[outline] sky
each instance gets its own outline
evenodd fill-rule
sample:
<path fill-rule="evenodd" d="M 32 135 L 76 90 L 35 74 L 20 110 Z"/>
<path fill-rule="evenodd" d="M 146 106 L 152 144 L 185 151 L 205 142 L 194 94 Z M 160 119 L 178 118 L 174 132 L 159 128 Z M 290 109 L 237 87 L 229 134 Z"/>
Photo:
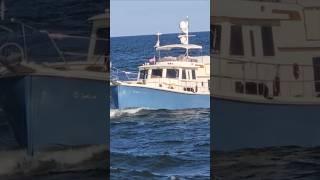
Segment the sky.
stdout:
<path fill-rule="evenodd" d="M 178 33 L 179 30 L 178 26 L 180 21 L 185 19 L 188 15 L 189 18 L 190 32 L 209 31 L 210 29 L 210 0 L 110 0 L 110 31 L 111 37 L 143 35 L 152 35 L 158 32 L 163 33 Z"/>

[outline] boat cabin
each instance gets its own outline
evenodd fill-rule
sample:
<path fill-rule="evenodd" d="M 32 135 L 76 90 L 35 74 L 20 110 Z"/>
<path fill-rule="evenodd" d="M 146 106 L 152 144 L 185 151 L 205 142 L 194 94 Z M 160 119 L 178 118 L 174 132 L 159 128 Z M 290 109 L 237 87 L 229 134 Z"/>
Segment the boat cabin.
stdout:
<path fill-rule="evenodd" d="M 195 57 L 187 55 L 187 52 L 185 55 L 181 55 L 177 57 L 168 56 L 166 57 L 160 57 L 157 59 L 153 59 L 139 67 L 139 71 L 137 81 L 141 84 L 158 87 L 168 88 L 174 90 L 180 91 L 195 92 L 209 92 L 208 85 L 208 80 L 210 76 L 210 56 L 199 56 Z M 187 45 L 176 44 L 178 45 L 171 45 L 161 46 L 157 48 L 158 51 L 163 50 L 171 50 L 177 48 L 182 48 L 187 51 L 191 49 L 197 49 L 201 50 L 203 48 L 201 46 L 189 44 Z"/>
<path fill-rule="evenodd" d="M 213 61 L 214 90 L 216 94 L 220 93 L 224 95 L 237 96 L 242 96 L 265 99 L 284 98 L 312 97 L 319 96 L 320 92 L 319 76 L 320 68 L 320 33 L 319 18 L 320 10 L 309 3 L 296 4 L 296 1 L 246 0 L 231 1 L 226 0 L 216 2 L 220 8 L 213 12 L 211 28 L 211 42 Z M 239 12 L 238 14 L 234 14 L 233 12 Z"/>

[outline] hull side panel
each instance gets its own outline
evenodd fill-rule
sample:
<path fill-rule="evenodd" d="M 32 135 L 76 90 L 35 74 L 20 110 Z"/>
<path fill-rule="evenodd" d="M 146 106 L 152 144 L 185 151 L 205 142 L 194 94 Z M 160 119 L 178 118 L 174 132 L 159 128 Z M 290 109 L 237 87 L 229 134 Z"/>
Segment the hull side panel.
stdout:
<path fill-rule="evenodd" d="M 107 101 L 106 82 L 102 81 L 87 80 L 81 79 L 71 79 L 52 77 L 32 77 L 31 107 L 31 111 L 30 127 L 32 136 L 33 148 L 38 149 L 53 145 L 68 145 L 66 146 L 83 145 L 107 144 L 107 139 L 108 129 L 107 124 L 108 111 L 106 107 Z"/>
<path fill-rule="evenodd" d="M 209 95 L 202 95 L 177 93 L 168 91 L 154 89 L 148 88 L 119 85 L 112 90 L 117 92 L 111 96 L 118 96 L 112 98 L 117 100 L 117 108 L 121 109 L 130 108 L 135 108 L 139 107 L 155 109 L 178 109 L 201 108 L 209 108 L 210 102 Z"/>
<path fill-rule="evenodd" d="M 245 148 L 260 148 L 274 146 L 289 146 L 293 145 L 310 147 L 320 145 L 320 105 L 274 105 L 254 103 L 248 103 L 217 98 L 211 98 L 213 117 L 211 121 L 213 150 L 233 150 Z"/>
<path fill-rule="evenodd" d="M 28 136 L 26 116 L 27 115 L 26 108 L 26 99 L 27 95 L 25 79 L 24 77 L 12 77 L 0 79 L 0 86 L 1 106 L 4 110 L 6 119 L 8 119 L 14 133 L 16 139 L 19 144 L 24 147 L 28 145 Z"/>
<path fill-rule="evenodd" d="M 57 77 L 35 76 L 24 76 L 26 77 L 6 78 L 0 79 L 0 83 L 2 88 L 1 103 L 6 114 L 12 125 L 16 138 L 21 146 L 27 147 L 29 152 L 33 153 L 35 151 L 42 149 L 59 146 L 77 146 L 92 145 L 107 144 L 109 131 L 108 124 L 108 114 L 107 101 L 108 89 L 105 81 L 100 81 Z"/>

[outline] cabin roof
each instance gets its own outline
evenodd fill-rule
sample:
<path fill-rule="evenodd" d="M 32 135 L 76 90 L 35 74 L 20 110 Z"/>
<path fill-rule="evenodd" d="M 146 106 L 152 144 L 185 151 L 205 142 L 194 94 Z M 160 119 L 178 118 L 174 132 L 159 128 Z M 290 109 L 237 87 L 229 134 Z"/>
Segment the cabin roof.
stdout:
<path fill-rule="evenodd" d="M 193 44 L 169 44 L 171 45 L 167 45 L 161 46 L 156 48 L 156 50 L 168 50 L 180 48 L 181 49 L 202 49 L 202 46 L 197 45 Z"/>

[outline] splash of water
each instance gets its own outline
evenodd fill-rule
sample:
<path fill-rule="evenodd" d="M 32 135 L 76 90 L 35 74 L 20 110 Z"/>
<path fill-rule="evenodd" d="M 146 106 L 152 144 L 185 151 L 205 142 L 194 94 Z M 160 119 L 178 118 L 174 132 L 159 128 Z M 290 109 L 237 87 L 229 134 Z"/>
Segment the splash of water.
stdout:
<path fill-rule="evenodd" d="M 42 152 L 37 153 L 32 157 L 28 155 L 25 149 L 14 150 L 6 151 L 0 151 L 0 180 L 2 176 L 13 176 L 17 174 L 22 174 L 26 175 L 31 174 L 45 174 L 49 172 L 62 172 L 67 170 L 78 171 L 90 169 L 101 168 L 99 167 L 92 167 L 96 165 L 96 156 L 105 156 L 107 152 L 106 151 L 106 146 L 98 145 L 96 146 L 90 146 L 86 147 L 61 150 L 50 150 Z M 98 159 L 106 159 L 102 157 Z M 92 163 L 89 162 L 92 161 Z"/>
<path fill-rule="evenodd" d="M 115 118 L 120 117 L 126 115 L 133 115 L 137 114 L 143 110 L 146 110 L 146 108 L 134 108 L 130 109 L 122 109 L 124 110 L 116 109 L 110 109 L 110 118 Z"/>

